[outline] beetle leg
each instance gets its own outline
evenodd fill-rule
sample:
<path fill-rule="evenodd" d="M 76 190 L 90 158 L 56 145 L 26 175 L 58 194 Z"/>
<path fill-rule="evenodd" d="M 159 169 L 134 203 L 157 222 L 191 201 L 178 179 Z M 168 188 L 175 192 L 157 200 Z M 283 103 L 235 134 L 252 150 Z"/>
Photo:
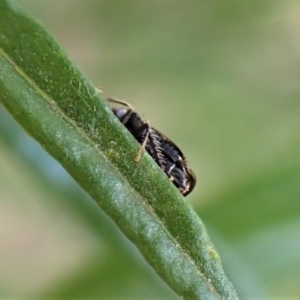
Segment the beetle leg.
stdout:
<path fill-rule="evenodd" d="M 170 176 L 169 179 L 172 183 L 173 182 L 175 178 L 172 176 Z"/>
<path fill-rule="evenodd" d="M 147 143 L 148 142 L 151 130 L 151 127 L 149 121 L 146 121 L 139 129 L 141 132 L 146 129 L 146 134 L 143 142 L 142 145 L 141 145 L 138 153 L 134 160 L 137 162 L 139 162 L 143 153 L 143 150 L 145 150 Z"/>

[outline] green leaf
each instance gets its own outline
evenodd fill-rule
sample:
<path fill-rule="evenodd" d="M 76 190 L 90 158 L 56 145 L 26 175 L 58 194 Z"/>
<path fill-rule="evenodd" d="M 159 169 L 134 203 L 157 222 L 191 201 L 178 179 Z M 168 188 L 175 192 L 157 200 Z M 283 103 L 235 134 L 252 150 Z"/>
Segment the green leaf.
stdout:
<path fill-rule="evenodd" d="M 99 205 L 115 222 L 124 233 L 138 248 L 157 273 L 167 282 L 172 289 L 185 299 L 238 299 L 234 289 L 224 273 L 219 256 L 211 242 L 204 226 L 193 209 L 188 204 L 162 171 L 148 155 L 144 154 L 140 162 L 136 163 L 134 159 L 140 146 L 115 117 L 101 94 L 86 77 L 69 59 L 53 38 L 36 22 L 29 18 L 9 1 L 0 0 L 0 101 L 29 134 L 37 140 L 52 156 L 56 158 L 73 177 L 95 200 Z"/>

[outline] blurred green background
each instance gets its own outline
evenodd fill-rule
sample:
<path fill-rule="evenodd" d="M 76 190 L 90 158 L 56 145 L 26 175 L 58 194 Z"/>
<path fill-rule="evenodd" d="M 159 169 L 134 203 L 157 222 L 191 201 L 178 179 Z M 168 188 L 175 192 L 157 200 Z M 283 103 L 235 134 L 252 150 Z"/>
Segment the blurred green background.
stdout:
<path fill-rule="evenodd" d="M 209 233 L 220 254 L 226 272 L 242 299 L 300 299 L 300 144 L 299 139 L 300 111 L 300 2 L 288 0 L 167 1 L 57 0 L 14 0 L 29 14 L 41 21 L 53 34 L 83 71 L 108 95 L 126 99 L 154 126 L 176 142 L 184 152 L 197 176 L 197 188 L 187 199 L 205 223 Z M 99 299 L 179 299 L 147 264 L 136 249 L 53 159 L 17 125 L 4 109 L 0 108 L 0 298 L 17 297 Z"/>

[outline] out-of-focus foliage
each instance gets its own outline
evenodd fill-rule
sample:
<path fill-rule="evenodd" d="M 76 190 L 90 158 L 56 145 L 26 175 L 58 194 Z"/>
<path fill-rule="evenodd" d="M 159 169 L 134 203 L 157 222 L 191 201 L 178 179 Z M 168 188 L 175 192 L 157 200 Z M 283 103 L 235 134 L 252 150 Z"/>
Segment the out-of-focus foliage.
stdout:
<path fill-rule="evenodd" d="M 298 130 L 300 121 L 299 81 L 300 73 L 299 18 L 300 4 L 296 1 L 267 1 L 247 0 L 175 2 L 169 1 L 141 1 L 17 0 L 18 4 L 45 24 L 59 40 L 74 60 L 107 94 L 126 99 L 157 128 L 164 132 L 182 148 L 197 176 L 198 182 L 195 190 L 187 199 L 196 209 L 204 221 L 218 249 L 227 273 L 243 299 L 254 299 L 258 297 L 300 297 L 299 281 L 300 259 L 299 249 L 300 217 L 300 147 Z M 0 291 L 3 296 L 56 295 L 108 298 L 146 298 L 176 299 L 175 295 L 154 273 L 128 241 L 124 239 L 106 217 L 99 214 L 97 206 L 77 188 L 57 164 L 53 161 L 15 124 L 1 106 L 0 115 L 1 136 L 0 157 L 0 266 Z M 52 218 L 57 220 L 54 228 Z"/>

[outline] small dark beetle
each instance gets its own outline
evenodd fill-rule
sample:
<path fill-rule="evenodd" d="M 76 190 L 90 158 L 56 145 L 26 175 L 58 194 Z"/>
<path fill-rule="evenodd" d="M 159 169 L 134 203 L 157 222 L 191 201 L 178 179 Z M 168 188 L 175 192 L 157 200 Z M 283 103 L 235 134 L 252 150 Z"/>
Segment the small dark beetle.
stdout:
<path fill-rule="evenodd" d="M 184 196 L 188 195 L 193 189 L 196 182 L 196 178 L 193 172 L 190 168 L 181 150 L 170 140 L 163 134 L 157 130 L 151 127 L 149 122 L 144 122 L 138 114 L 136 113 L 131 105 L 125 101 L 114 98 L 107 98 L 108 101 L 126 106 L 123 108 L 114 108 L 112 109 L 114 113 L 120 121 L 130 132 L 141 145 L 140 151 L 134 161 L 139 161 L 142 155 L 144 149 L 145 149 Z"/>
<path fill-rule="evenodd" d="M 139 161 L 145 149 L 179 190 L 183 196 L 188 195 L 193 189 L 196 183 L 196 176 L 190 168 L 183 154 L 178 147 L 163 134 L 157 130 L 151 127 L 149 122 L 144 122 L 138 114 L 136 113 L 131 105 L 125 101 L 114 98 L 107 98 L 108 101 L 126 106 L 123 108 L 114 108 L 112 109 L 114 113 L 120 121 L 130 132 L 141 145 L 140 151 L 134 161 Z"/>

